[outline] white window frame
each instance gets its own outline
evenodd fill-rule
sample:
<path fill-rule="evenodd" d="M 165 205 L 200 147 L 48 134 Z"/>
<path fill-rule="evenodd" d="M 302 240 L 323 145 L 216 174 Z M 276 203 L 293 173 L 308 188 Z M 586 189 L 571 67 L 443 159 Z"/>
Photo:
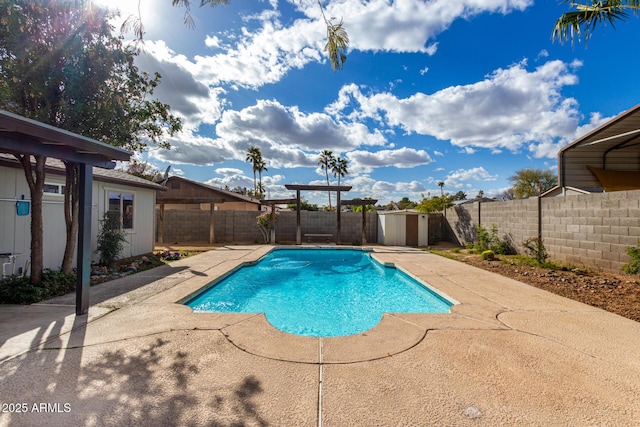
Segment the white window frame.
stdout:
<path fill-rule="evenodd" d="M 136 206 L 136 192 L 131 190 L 126 189 L 114 188 L 105 188 L 105 212 L 110 211 L 110 194 L 118 194 L 119 202 L 119 222 L 121 229 L 130 233 L 135 230 Z M 127 228 L 124 227 L 124 220 L 123 216 L 124 212 L 125 198 L 124 196 L 131 196 L 131 227 Z"/>
<path fill-rule="evenodd" d="M 46 188 L 43 188 L 43 194 L 54 196 L 64 197 L 64 192 L 62 192 L 66 190 L 66 187 L 64 183 L 46 182 L 45 180 L 45 187 L 48 186 L 56 187 L 58 190 L 58 192 L 53 192 L 49 191 L 48 192 Z"/>

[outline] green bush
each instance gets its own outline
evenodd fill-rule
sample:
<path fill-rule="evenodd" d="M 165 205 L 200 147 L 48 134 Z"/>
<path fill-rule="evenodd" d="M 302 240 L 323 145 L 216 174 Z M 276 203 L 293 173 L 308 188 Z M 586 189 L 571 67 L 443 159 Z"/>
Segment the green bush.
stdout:
<path fill-rule="evenodd" d="M 76 283 L 76 275 L 73 273 L 62 273 L 58 271 L 46 269 L 43 272 L 43 280 L 37 285 L 31 285 L 29 282 L 29 277 L 13 276 L 0 281 L 0 303 L 5 304 L 32 304 L 50 298 L 71 292 L 75 289 Z"/>
<path fill-rule="evenodd" d="M 549 257 L 546 251 L 543 240 L 538 238 L 531 238 L 526 241 L 522 243 L 528 255 L 532 257 L 540 267 L 544 267 L 548 264 L 547 260 Z"/>
<path fill-rule="evenodd" d="M 623 265 L 622 270 L 629 274 L 638 274 L 640 271 L 640 239 L 637 246 L 628 247 L 626 250 L 627 255 L 632 259 L 630 263 Z"/>
<path fill-rule="evenodd" d="M 495 259 L 495 254 L 493 251 L 489 250 L 484 250 L 481 255 L 483 260 L 486 260 L 491 261 Z"/>
<path fill-rule="evenodd" d="M 100 254 L 100 261 L 102 265 L 109 267 L 113 266 L 117 258 L 123 249 L 126 241 L 125 237 L 126 233 L 121 229 L 119 213 L 106 211 L 104 214 L 100 229 L 98 236 L 98 245 L 97 250 Z"/>
<path fill-rule="evenodd" d="M 467 243 L 466 247 L 474 252 L 481 253 L 485 251 L 491 251 L 495 254 L 506 255 L 515 254 L 515 250 L 507 237 L 500 239 L 498 235 L 498 229 L 496 225 L 492 223 L 490 231 L 481 225 L 478 225 L 476 229 L 476 241 L 473 243 Z"/>

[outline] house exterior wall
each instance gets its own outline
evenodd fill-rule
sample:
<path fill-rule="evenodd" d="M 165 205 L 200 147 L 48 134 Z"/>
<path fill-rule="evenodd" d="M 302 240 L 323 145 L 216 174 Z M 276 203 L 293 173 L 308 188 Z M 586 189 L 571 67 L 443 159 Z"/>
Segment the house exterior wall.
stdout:
<path fill-rule="evenodd" d="M 92 187 L 92 216 L 91 220 L 92 234 L 91 245 L 93 261 L 98 261 L 97 246 L 97 237 L 100 221 L 107 205 L 107 191 L 111 189 L 134 194 L 134 228 L 126 233 L 127 242 L 120 257 L 127 257 L 152 252 L 154 247 L 154 222 L 155 190 L 93 180 Z M 0 253 L 10 253 L 25 254 L 16 259 L 16 268 L 23 266 L 30 255 L 30 226 L 31 216 L 17 216 L 15 204 L 24 195 L 24 200 L 30 200 L 30 193 L 22 168 L 0 166 Z M 43 198 L 43 263 L 45 268 L 58 269 L 62 262 L 66 239 L 66 230 L 64 220 L 63 195 L 44 193 Z M 47 173 L 45 183 L 64 184 L 64 176 Z"/>

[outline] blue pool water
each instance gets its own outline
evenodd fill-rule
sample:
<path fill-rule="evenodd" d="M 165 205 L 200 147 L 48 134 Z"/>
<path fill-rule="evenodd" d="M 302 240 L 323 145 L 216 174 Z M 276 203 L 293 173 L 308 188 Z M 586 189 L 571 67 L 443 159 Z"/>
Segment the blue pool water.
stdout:
<path fill-rule="evenodd" d="M 276 328 L 289 333 L 308 336 L 325 337 L 350 335 L 366 331 L 378 324 L 384 312 L 420 313 L 447 313 L 452 304 L 397 269 L 383 266 L 371 258 L 368 252 L 357 250 L 337 249 L 279 249 L 271 252 L 254 265 L 244 266 L 186 303 L 197 312 L 265 313 L 267 320 Z"/>

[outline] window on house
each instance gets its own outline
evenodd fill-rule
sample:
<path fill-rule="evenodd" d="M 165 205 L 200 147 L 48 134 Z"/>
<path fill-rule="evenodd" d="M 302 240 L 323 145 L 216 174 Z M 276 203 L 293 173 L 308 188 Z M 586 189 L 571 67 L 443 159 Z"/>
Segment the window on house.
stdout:
<path fill-rule="evenodd" d="M 108 193 L 108 211 L 113 213 L 118 216 L 122 229 L 133 229 L 134 199 L 134 195 L 129 193 L 110 191 Z"/>
<path fill-rule="evenodd" d="M 49 194 L 64 195 L 65 191 L 65 185 L 63 184 L 51 183 L 45 183 L 43 188 L 43 192 L 47 194 Z"/>

